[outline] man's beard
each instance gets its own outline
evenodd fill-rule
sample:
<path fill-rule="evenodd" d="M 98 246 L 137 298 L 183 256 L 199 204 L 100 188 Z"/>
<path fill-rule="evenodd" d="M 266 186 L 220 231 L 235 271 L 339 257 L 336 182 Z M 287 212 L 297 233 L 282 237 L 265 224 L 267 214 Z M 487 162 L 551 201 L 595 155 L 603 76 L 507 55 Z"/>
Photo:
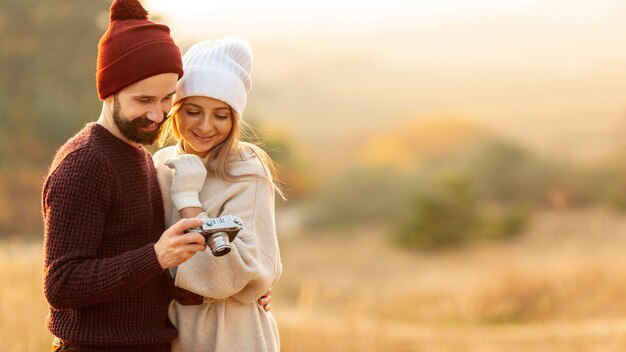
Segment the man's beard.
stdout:
<path fill-rule="evenodd" d="M 115 95 L 114 99 L 113 118 L 115 123 L 122 135 L 130 141 L 146 145 L 153 144 L 160 134 L 163 124 L 167 118 L 167 114 L 163 112 L 163 118 L 155 130 L 150 132 L 141 130 L 142 127 L 146 127 L 155 123 L 144 116 L 141 116 L 132 120 L 127 120 L 122 117 L 120 112 L 121 110 L 121 105 L 117 95 Z"/>

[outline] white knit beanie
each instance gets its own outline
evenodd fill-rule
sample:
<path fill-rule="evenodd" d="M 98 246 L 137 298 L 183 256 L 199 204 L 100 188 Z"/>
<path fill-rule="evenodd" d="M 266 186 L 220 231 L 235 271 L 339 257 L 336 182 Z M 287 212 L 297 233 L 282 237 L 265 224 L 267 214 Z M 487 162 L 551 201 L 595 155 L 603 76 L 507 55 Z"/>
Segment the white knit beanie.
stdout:
<path fill-rule="evenodd" d="M 184 75 L 177 85 L 175 102 L 190 96 L 204 96 L 220 100 L 228 104 L 237 114 L 241 119 L 247 102 L 247 93 L 251 88 L 251 75 L 252 56 L 249 44 L 245 40 L 234 37 L 228 37 L 215 41 L 203 41 L 192 46 L 183 57 L 183 63 Z"/>

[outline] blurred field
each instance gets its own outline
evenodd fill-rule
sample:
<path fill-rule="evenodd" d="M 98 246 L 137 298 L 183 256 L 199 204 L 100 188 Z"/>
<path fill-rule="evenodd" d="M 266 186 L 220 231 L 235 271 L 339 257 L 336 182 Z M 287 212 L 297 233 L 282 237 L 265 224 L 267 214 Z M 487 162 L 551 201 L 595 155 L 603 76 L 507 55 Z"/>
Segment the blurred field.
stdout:
<path fill-rule="evenodd" d="M 284 351 L 611 351 L 623 351 L 626 347 L 626 306 L 622 303 L 626 293 L 626 258 L 621 254 L 626 245 L 626 219 L 604 210 L 545 212 L 536 215 L 529 229 L 523 236 L 505 243 L 475 245 L 468 249 L 424 254 L 405 252 L 390 246 L 383 225 L 342 232 L 316 233 L 283 228 L 281 232 L 281 247 L 285 271 L 273 297 L 273 311 L 279 323 Z M 48 349 L 51 338 L 43 326 L 47 307 L 41 291 L 41 244 L 11 241 L 0 244 L 0 342 L 6 351 L 39 351 Z"/>
<path fill-rule="evenodd" d="M 45 327 L 45 316 L 47 312 L 47 305 L 42 290 L 42 249 L 40 243 L 26 243 L 15 241 L 3 241 L 0 245 L 0 312 L 0 342 L 7 351 L 43 351 L 50 350 L 51 339 Z"/>
<path fill-rule="evenodd" d="M 304 2 L 219 2 L 142 0 L 156 21 L 168 24 L 183 53 L 196 41 L 236 34 L 250 41 L 255 53 L 254 82 L 244 117 L 278 165 L 290 200 L 277 210 L 285 274 L 274 292 L 273 311 L 279 323 L 284 351 L 488 351 L 626 351 L 626 260 L 621 248 L 626 248 L 626 83 L 625 2 L 612 0 L 582 1 L 378 1 L 359 3 L 328 1 Z M 46 303 L 42 293 L 41 221 L 22 221 L 40 218 L 40 190 L 55 150 L 101 110 L 94 82 L 97 43 L 107 25 L 108 0 L 81 2 L 10 0 L 0 2 L 0 169 L 0 345 L 7 351 L 49 351 L 51 337 L 45 327 Z M 408 251 L 396 243 L 428 244 L 455 233 L 446 250 Z M 302 224 L 322 226 L 328 230 L 313 230 Z"/>

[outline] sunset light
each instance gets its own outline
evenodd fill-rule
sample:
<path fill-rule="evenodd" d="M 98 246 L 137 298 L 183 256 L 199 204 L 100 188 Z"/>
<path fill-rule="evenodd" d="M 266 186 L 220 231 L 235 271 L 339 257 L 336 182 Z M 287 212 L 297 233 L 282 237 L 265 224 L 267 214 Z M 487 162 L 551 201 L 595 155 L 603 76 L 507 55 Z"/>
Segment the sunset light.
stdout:
<path fill-rule="evenodd" d="M 76 1 L 0 0 L 0 339 L 4 350 L 11 352 L 101 348 L 105 350 L 240 351 L 326 352 L 441 351 L 607 352 L 626 351 L 626 27 L 626 0 L 116 0 Z M 219 251 L 199 243 L 219 243 L 219 233 L 229 250 Z"/>

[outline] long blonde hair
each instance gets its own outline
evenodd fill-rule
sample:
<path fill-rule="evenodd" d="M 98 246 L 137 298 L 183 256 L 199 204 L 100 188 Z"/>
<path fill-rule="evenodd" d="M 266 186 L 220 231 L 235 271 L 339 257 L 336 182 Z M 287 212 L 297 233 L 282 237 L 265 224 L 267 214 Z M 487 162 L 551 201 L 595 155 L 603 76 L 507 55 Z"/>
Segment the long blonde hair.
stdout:
<path fill-rule="evenodd" d="M 236 182 L 243 179 L 253 177 L 258 177 L 267 181 L 283 200 L 287 200 L 281 188 L 275 164 L 269 155 L 260 147 L 252 143 L 241 141 L 241 131 L 240 123 L 249 127 L 236 113 L 229 105 L 232 122 L 232 128 L 227 138 L 221 143 L 211 150 L 208 159 L 215 160 L 214 169 L 215 175 L 227 182 Z M 267 176 L 252 174 L 233 175 L 230 171 L 228 166 L 235 152 L 241 155 L 246 148 L 258 157 L 263 166 L 266 171 Z M 158 141 L 159 146 L 163 147 L 171 143 L 176 143 L 183 140 L 177 125 L 176 119 L 187 98 L 183 98 L 174 104 L 167 119 L 163 124 Z"/>

